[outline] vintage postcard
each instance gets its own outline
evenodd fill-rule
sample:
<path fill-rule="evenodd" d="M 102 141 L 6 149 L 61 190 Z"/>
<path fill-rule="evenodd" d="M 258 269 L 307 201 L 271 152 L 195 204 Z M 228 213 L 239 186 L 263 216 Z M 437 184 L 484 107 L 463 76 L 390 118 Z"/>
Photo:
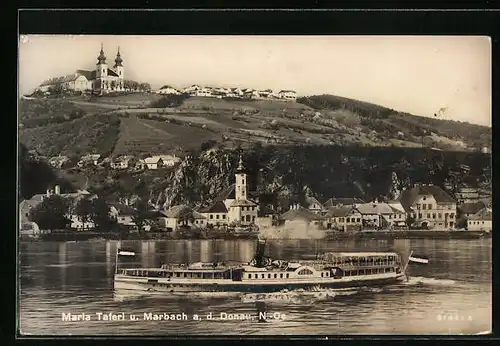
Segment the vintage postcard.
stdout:
<path fill-rule="evenodd" d="M 18 331 L 20 336 L 168 336 L 191 335 L 230 336 L 287 335 L 473 335 L 491 332 L 492 287 L 491 44 L 489 37 L 469 36 L 223 36 L 19 35 L 19 203 Z"/>

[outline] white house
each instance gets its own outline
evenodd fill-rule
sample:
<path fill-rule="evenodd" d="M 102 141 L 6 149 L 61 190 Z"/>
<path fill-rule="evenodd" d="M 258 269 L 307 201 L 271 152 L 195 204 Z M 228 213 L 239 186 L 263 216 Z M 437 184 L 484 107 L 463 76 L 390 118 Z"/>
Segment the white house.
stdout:
<path fill-rule="evenodd" d="M 181 92 L 178 90 L 170 86 L 166 85 L 162 87 L 156 92 L 159 94 L 166 94 L 179 95 Z"/>
<path fill-rule="evenodd" d="M 112 217 L 116 220 L 118 224 L 128 227 L 135 227 L 136 225 L 133 219 L 135 213 L 135 209 L 128 205 L 120 203 L 110 203 L 110 213 Z"/>
<path fill-rule="evenodd" d="M 362 221 L 362 216 L 360 212 L 355 208 L 351 206 L 344 206 L 340 207 L 335 207 L 329 208 L 325 215 L 325 227 L 328 229 L 336 229 L 342 231 L 357 231 L 361 229 L 363 224 Z"/>
<path fill-rule="evenodd" d="M 132 158 L 132 156 L 128 156 L 126 155 L 113 159 L 110 164 L 111 168 L 116 169 L 127 169 Z"/>
<path fill-rule="evenodd" d="M 213 95 L 213 89 L 209 87 L 203 87 L 195 91 L 195 96 L 206 97 L 212 97 Z"/>
<path fill-rule="evenodd" d="M 321 203 L 315 197 L 311 196 L 307 196 L 305 202 L 305 207 L 309 210 L 317 214 L 321 213 L 323 211 L 323 207 Z"/>
<path fill-rule="evenodd" d="M 467 231 L 479 231 L 492 232 L 492 213 L 491 209 L 487 208 L 483 208 L 478 212 L 467 219 Z"/>
<path fill-rule="evenodd" d="M 392 222 L 390 222 L 395 211 L 387 203 L 381 203 L 375 202 L 373 203 L 356 204 L 355 208 L 361 213 L 364 226 L 368 228 L 372 227 L 376 228 L 383 227 L 390 227 Z"/>
<path fill-rule="evenodd" d="M 289 90 L 282 90 L 280 91 L 279 91 L 278 95 L 280 99 L 288 101 L 296 101 L 297 95 L 295 91 Z"/>
<path fill-rule="evenodd" d="M 398 200 L 404 208 L 407 214 L 414 218 L 414 225 L 430 229 L 447 229 L 454 228 L 456 224 L 457 203 L 452 197 L 438 186 L 425 184 L 417 184 L 412 188 L 404 190 L 398 198 Z"/>
<path fill-rule="evenodd" d="M 85 165 L 98 165 L 101 155 L 99 154 L 92 154 L 88 155 L 82 156 L 80 160 L 77 164 L 80 168 L 81 167 Z"/>
<path fill-rule="evenodd" d="M 176 205 L 165 211 L 159 211 L 164 216 L 159 218 L 163 219 L 162 220 L 160 225 L 164 227 L 169 231 L 178 231 L 181 227 L 196 228 L 204 228 L 206 225 L 206 217 L 199 213 L 195 211 L 191 208 L 185 205 Z"/>
<path fill-rule="evenodd" d="M 144 159 L 144 162 L 145 168 L 152 169 L 154 170 L 163 167 L 170 167 L 175 166 L 179 161 L 180 163 L 180 158 L 179 158 L 174 155 L 155 155 L 157 156 L 152 156 Z"/>
<path fill-rule="evenodd" d="M 268 89 L 264 90 L 258 91 L 257 95 L 256 95 L 258 99 L 268 99 L 272 98 L 273 92 L 271 89 Z"/>
<path fill-rule="evenodd" d="M 199 85 L 192 85 L 183 89 L 184 93 L 188 94 L 192 96 L 196 96 L 197 91 L 202 89 L 201 88 Z"/>
<path fill-rule="evenodd" d="M 63 164 L 64 164 L 69 161 L 69 158 L 67 156 L 63 156 L 59 155 L 60 156 L 55 156 L 49 159 L 49 164 L 54 167 L 59 168 L 61 168 Z"/>
<path fill-rule="evenodd" d="M 292 205 L 288 211 L 280 215 L 279 219 L 285 226 L 291 222 L 300 221 L 306 222 L 310 226 L 315 226 L 317 227 L 322 225 L 325 218 L 319 215 L 314 213 L 307 209 L 296 204 L 297 205 Z"/>

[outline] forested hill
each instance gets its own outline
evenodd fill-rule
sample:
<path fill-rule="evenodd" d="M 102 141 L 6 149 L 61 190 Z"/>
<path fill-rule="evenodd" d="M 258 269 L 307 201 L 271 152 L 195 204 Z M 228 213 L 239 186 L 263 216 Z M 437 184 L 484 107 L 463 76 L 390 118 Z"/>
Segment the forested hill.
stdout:
<path fill-rule="evenodd" d="M 491 128 L 484 126 L 463 122 L 444 119 L 436 113 L 434 118 L 419 116 L 404 112 L 402 112 L 378 105 L 353 99 L 332 95 L 316 95 L 300 98 L 296 101 L 317 110 L 345 110 L 357 114 L 364 119 L 367 124 L 370 123 L 374 129 L 386 127 L 386 131 L 397 131 L 408 132 L 416 136 L 427 135 L 434 133 L 439 136 L 445 137 L 454 140 L 460 140 L 474 148 L 491 147 Z"/>

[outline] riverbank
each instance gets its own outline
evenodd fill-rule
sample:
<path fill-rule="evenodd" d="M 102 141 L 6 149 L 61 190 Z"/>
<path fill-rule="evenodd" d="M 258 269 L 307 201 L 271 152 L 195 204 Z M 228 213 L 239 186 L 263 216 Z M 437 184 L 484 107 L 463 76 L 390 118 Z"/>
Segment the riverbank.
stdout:
<path fill-rule="evenodd" d="M 137 233 L 99 232 L 57 232 L 34 236 L 24 236 L 19 239 L 22 241 L 60 241 L 66 242 L 71 241 L 96 241 L 119 240 L 169 240 L 210 239 L 233 240 L 241 239 L 244 240 L 253 240 L 258 238 L 258 232 L 230 233 L 225 232 L 197 233 L 147 232 Z M 326 231 L 324 239 L 331 240 L 354 239 L 475 239 L 491 237 L 491 232 L 469 231 L 434 231 L 412 230 L 404 231 L 387 231 L 355 232 L 338 232 Z"/>
<path fill-rule="evenodd" d="M 405 230 L 403 231 L 373 231 L 369 232 L 341 233 L 330 233 L 327 235 L 327 239 L 346 239 L 350 238 L 361 239 L 475 239 L 491 237 L 491 232 L 473 231 L 440 231 L 418 230 Z"/>

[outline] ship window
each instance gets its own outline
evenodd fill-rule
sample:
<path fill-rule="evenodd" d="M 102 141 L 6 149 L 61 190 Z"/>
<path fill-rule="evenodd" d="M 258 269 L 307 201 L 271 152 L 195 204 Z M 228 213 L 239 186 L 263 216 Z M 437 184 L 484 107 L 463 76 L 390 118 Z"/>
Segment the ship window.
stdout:
<path fill-rule="evenodd" d="M 248 278 L 251 279 L 252 277 L 252 275 L 250 274 L 248 274 Z"/>
<path fill-rule="evenodd" d="M 268 278 L 271 278 L 271 274 L 268 274 Z"/>
<path fill-rule="evenodd" d="M 177 272 L 176 274 L 177 278 L 178 276 L 179 278 L 181 273 Z"/>
<path fill-rule="evenodd" d="M 307 269 L 303 269 L 301 270 L 296 274 L 301 275 L 310 275 L 314 273 L 311 270 Z"/>
<path fill-rule="evenodd" d="M 184 273 L 184 278 L 188 277 L 187 276 L 187 273 Z"/>
<path fill-rule="evenodd" d="M 261 274 L 261 278 L 265 278 L 265 274 Z"/>
<path fill-rule="evenodd" d="M 329 272 L 326 272 L 325 274 L 328 278 L 329 276 Z"/>
<path fill-rule="evenodd" d="M 289 273 L 286 273 L 286 278 L 289 278 Z"/>
<path fill-rule="evenodd" d="M 275 272 L 274 277 L 275 278 L 277 278 L 277 274 Z"/>
<path fill-rule="evenodd" d="M 359 275 L 365 275 L 365 270 L 363 269 L 361 270 L 359 270 Z"/>
<path fill-rule="evenodd" d="M 344 276 L 350 276 L 351 272 L 349 271 L 345 271 L 344 274 Z"/>
<path fill-rule="evenodd" d="M 390 268 L 385 268 L 385 273 L 386 273 L 390 272 Z"/>
<path fill-rule="evenodd" d="M 352 271 L 352 276 L 357 276 L 358 275 L 358 271 L 357 270 L 353 270 L 355 271 Z"/>
<path fill-rule="evenodd" d="M 283 273 L 281 273 L 280 276 L 280 278 L 283 278 Z"/>
<path fill-rule="evenodd" d="M 322 271 L 321 273 L 321 277 L 324 277 L 324 273 Z"/>

